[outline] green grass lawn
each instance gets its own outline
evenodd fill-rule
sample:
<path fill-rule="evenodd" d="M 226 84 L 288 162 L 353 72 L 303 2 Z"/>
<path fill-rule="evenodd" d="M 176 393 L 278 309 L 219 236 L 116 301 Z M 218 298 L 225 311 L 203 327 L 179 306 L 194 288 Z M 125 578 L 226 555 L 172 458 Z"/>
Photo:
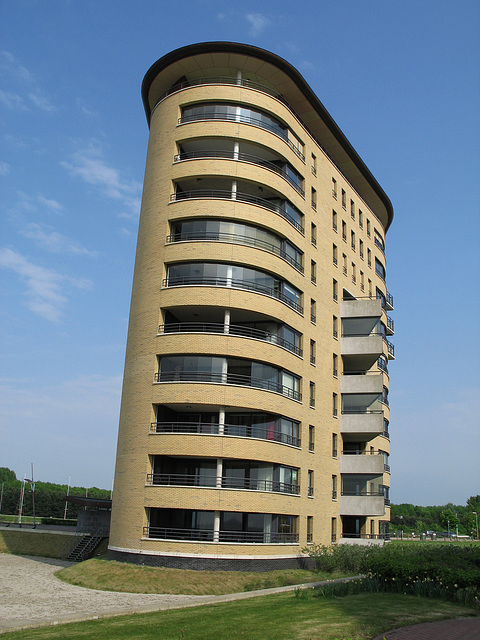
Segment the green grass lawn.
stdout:
<path fill-rule="evenodd" d="M 66 640 L 88 639 L 103 640 L 276 640 L 329 640 L 346 639 L 367 640 L 383 632 L 402 626 L 460 616 L 476 615 L 471 609 L 447 602 L 393 594 L 364 594 L 333 599 L 305 598 L 296 598 L 292 592 L 270 596 L 256 597 L 248 600 L 153 613 L 124 616 L 93 621 L 33 629 L 3 634 L 2 640 L 37 640 L 55 638 Z"/>

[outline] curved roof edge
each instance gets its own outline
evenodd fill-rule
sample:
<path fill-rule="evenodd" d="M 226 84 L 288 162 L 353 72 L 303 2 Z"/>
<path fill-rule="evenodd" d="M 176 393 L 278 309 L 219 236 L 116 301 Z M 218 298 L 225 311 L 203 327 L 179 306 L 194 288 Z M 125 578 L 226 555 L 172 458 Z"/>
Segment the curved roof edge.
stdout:
<path fill-rule="evenodd" d="M 151 112 L 148 100 L 148 96 L 151 85 L 158 74 L 170 65 L 184 58 L 211 52 L 226 52 L 243 54 L 261 59 L 276 66 L 290 77 L 316 110 L 319 116 L 326 124 L 344 150 L 351 158 L 353 162 L 385 207 L 389 219 L 384 231 L 387 231 L 393 219 L 393 206 L 390 200 L 375 178 L 304 78 L 292 65 L 282 58 L 271 52 L 254 46 L 241 43 L 217 41 L 189 45 L 173 50 L 155 62 L 145 74 L 142 84 L 141 93 L 148 124 L 150 125 Z"/>

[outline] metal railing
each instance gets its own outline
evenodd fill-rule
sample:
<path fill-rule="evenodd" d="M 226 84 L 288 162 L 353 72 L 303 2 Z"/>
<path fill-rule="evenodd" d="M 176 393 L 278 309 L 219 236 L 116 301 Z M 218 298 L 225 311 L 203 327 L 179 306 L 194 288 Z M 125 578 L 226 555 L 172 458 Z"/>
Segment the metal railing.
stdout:
<path fill-rule="evenodd" d="M 298 495 L 300 490 L 299 485 L 295 484 L 263 479 L 243 478 L 238 478 L 227 476 L 223 476 L 196 474 L 169 474 L 156 473 L 152 474 L 147 474 L 147 485 L 181 486 L 212 487 L 233 489 L 252 490 L 269 492 L 284 493 Z"/>
<path fill-rule="evenodd" d="M 236 152 L 232 150 L 198 150 L 200 151 L 182 152 L 174 156 L 174 162 L 179 162 L 192 159 L 205 159 L 210 158 L 231 159 L 251 163 L 263 167 L 280 175 L 304 198 L 305 192 L 301 185 L 304 179 L 300 176 L 297 182 L 283 167 L 254 155 L 242 152 Z"/>
<path fill-rule="evenodd" d="M 173 243 L 185 241 L 198 241 L 221 242 L 236 244 L 262 249 L 281 257 L 295 268 L 303 274 L 304 268 L 301 262 L 290 256 L 286 251 L 271 243 L 253 237 L 230 233 L 218 232 L 210 232 L 204 231 L 202 232 L 189 232 L 175 233 L 167 236 L 166 243 Z"/>
<path fill-rule="evenodd" d="M 170 195 L 170 200 L 173 202 L 189 199 L 220 199 L 237 201 L 257 205 L 272 211 L 285 219 L 303 235 L 304 233 L 304 227 L 289 214 L 285 207 L 267 199 L 242 192 L 237 192 L 232 194 L 232 190 L 218 189 L 195 189 L 197 190 L 178 191 Z"/>
<path fill-rule="evenodd" d="M 252 291 L 264 294 L 276 299 L 282 302 L 296 311 L 300 314 L 303 314 L 303 307 L 280 291 L 254 281 L 222 277 L 196 276 L 171 276 L 163 280 L 162 287 L 191 286 L 222 287 Z"/>
<path fill-rule="evenodd" d="M 179 540 L 212 541 L 239 543 L 270 544 L 293 543 L 298 543 L 298 534 L 296 533 L 228 531 L 222 530 L 218 531 L 202 529 L 190 529 L 155 527 L 148 526 L 143 528 L 143 536 L 149 538 Z"/>
<path fill-rule="evenodd" d="M 360 534 L 354 533 L 342 532 L 342 538 L 355 539 L 360 539 L 383 540 L 389 540 L 391 535 L 387 533 L 383 534 Z"/>
<path fill-rule="evenodd" d="M 270 332 L 235 324 L 227 325 L 220 323 L 183 322 L 181 323 L 169 323 L 158 326 L 158 334 L 183 333 L 208 333 L 230 335 L 257 339 L 280 346 L 301 357 L 303 354 L 303 350 L 286 340 Z"/>
<path fill-rule="evenodd" d="M 280 383 L 269 380 L 239 374 L 229 373 L 220 373 L 209 371 L 189 371 L 181 370 L 179 371 L 166 371 L 155 373 L 155 382 L 192 382 L 215 383 L 247 386 L 272 391 L 301 402 L 302 394 Z"/>
<path fill-rule="evenodd" d="M 234 113 L 223 113 L 216 111 L 204 111 L 203 113 L 193 114 L 183 114 L 178 120 L 178 124 L 184 124 L 192 122 L 205 121 L 205 120 L 226 121 L 251 125 L 255 126 L 268 131 L 280 137 L 301 160 L 305 163 L 305 157 L 302 151 L 289 139 L 288 132 L 288 128 L 261 118 Z"/>
<path fill-rule="evenodd" d="M 176 422 L 152 422 L 150 429 L 151 433 L 166 433 L 220 435 L 268 440 L 296 447 L 301 447 L 301 439 L 297 437 L 268 427 L 264 427 L 241 425 L 201 423 Z"/>

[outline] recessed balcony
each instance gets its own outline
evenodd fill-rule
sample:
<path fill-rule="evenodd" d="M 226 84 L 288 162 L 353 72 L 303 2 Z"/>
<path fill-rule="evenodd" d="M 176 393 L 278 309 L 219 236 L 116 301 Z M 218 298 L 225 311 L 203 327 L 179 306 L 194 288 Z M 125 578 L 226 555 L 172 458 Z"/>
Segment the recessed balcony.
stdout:
<path fill-rule="evenodd" d="M 281 493 L 296 495 L 300 494 L 300 488 L 298 484 L 288 483 L 265 479 L 243 478 L 237 478 L 229 476 L 211 476 L 200 474 L 167 474 L 155 473 L 153 474 L 147 474 L 147 480 L 146 484 L 150 486 L 172 486 L 195 487 L 206 487 L 222 489 L 231 489 Z"/>

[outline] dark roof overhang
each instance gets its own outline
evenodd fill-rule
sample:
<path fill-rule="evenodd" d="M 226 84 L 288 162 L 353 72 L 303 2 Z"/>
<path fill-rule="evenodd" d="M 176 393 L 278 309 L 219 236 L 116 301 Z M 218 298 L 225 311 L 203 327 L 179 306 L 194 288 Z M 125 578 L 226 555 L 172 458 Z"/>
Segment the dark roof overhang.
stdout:
<path fill-rule="evenodd" d="M 290 63 L 273 53 L 255 46 L 238 43 L 217 41 L 187 45 L 165 55 L 152 65 L 145 75 L 142 85 L 142 98 L 148 123 L 150 125 L 152 102 L 150 94 L 155 79 L 171 65 L 196 56 L 215 53 L 234 54 L 257 59 L 276 67 L 291 81 L 291 87 L 283 85 L 280 92 L 306 127 L 350 182 L 358 191 L 382 222 L 387 230 L 393 220 L 393 207 L 390 200 L 370 171 L 304 78 Z M 315 114 L 310 114 L 313 108 Z M 183 69 L 179 65 L 179 72 Z"/>
<path fill-rule="evenodd" d="M 106 499 L 84 497 L 78 496 L 70 495 L 66 497 L 66 501 L 86 507 L 100 508 L 105 509 L 111 509 L 112 504 L 112 500 Z"/>

